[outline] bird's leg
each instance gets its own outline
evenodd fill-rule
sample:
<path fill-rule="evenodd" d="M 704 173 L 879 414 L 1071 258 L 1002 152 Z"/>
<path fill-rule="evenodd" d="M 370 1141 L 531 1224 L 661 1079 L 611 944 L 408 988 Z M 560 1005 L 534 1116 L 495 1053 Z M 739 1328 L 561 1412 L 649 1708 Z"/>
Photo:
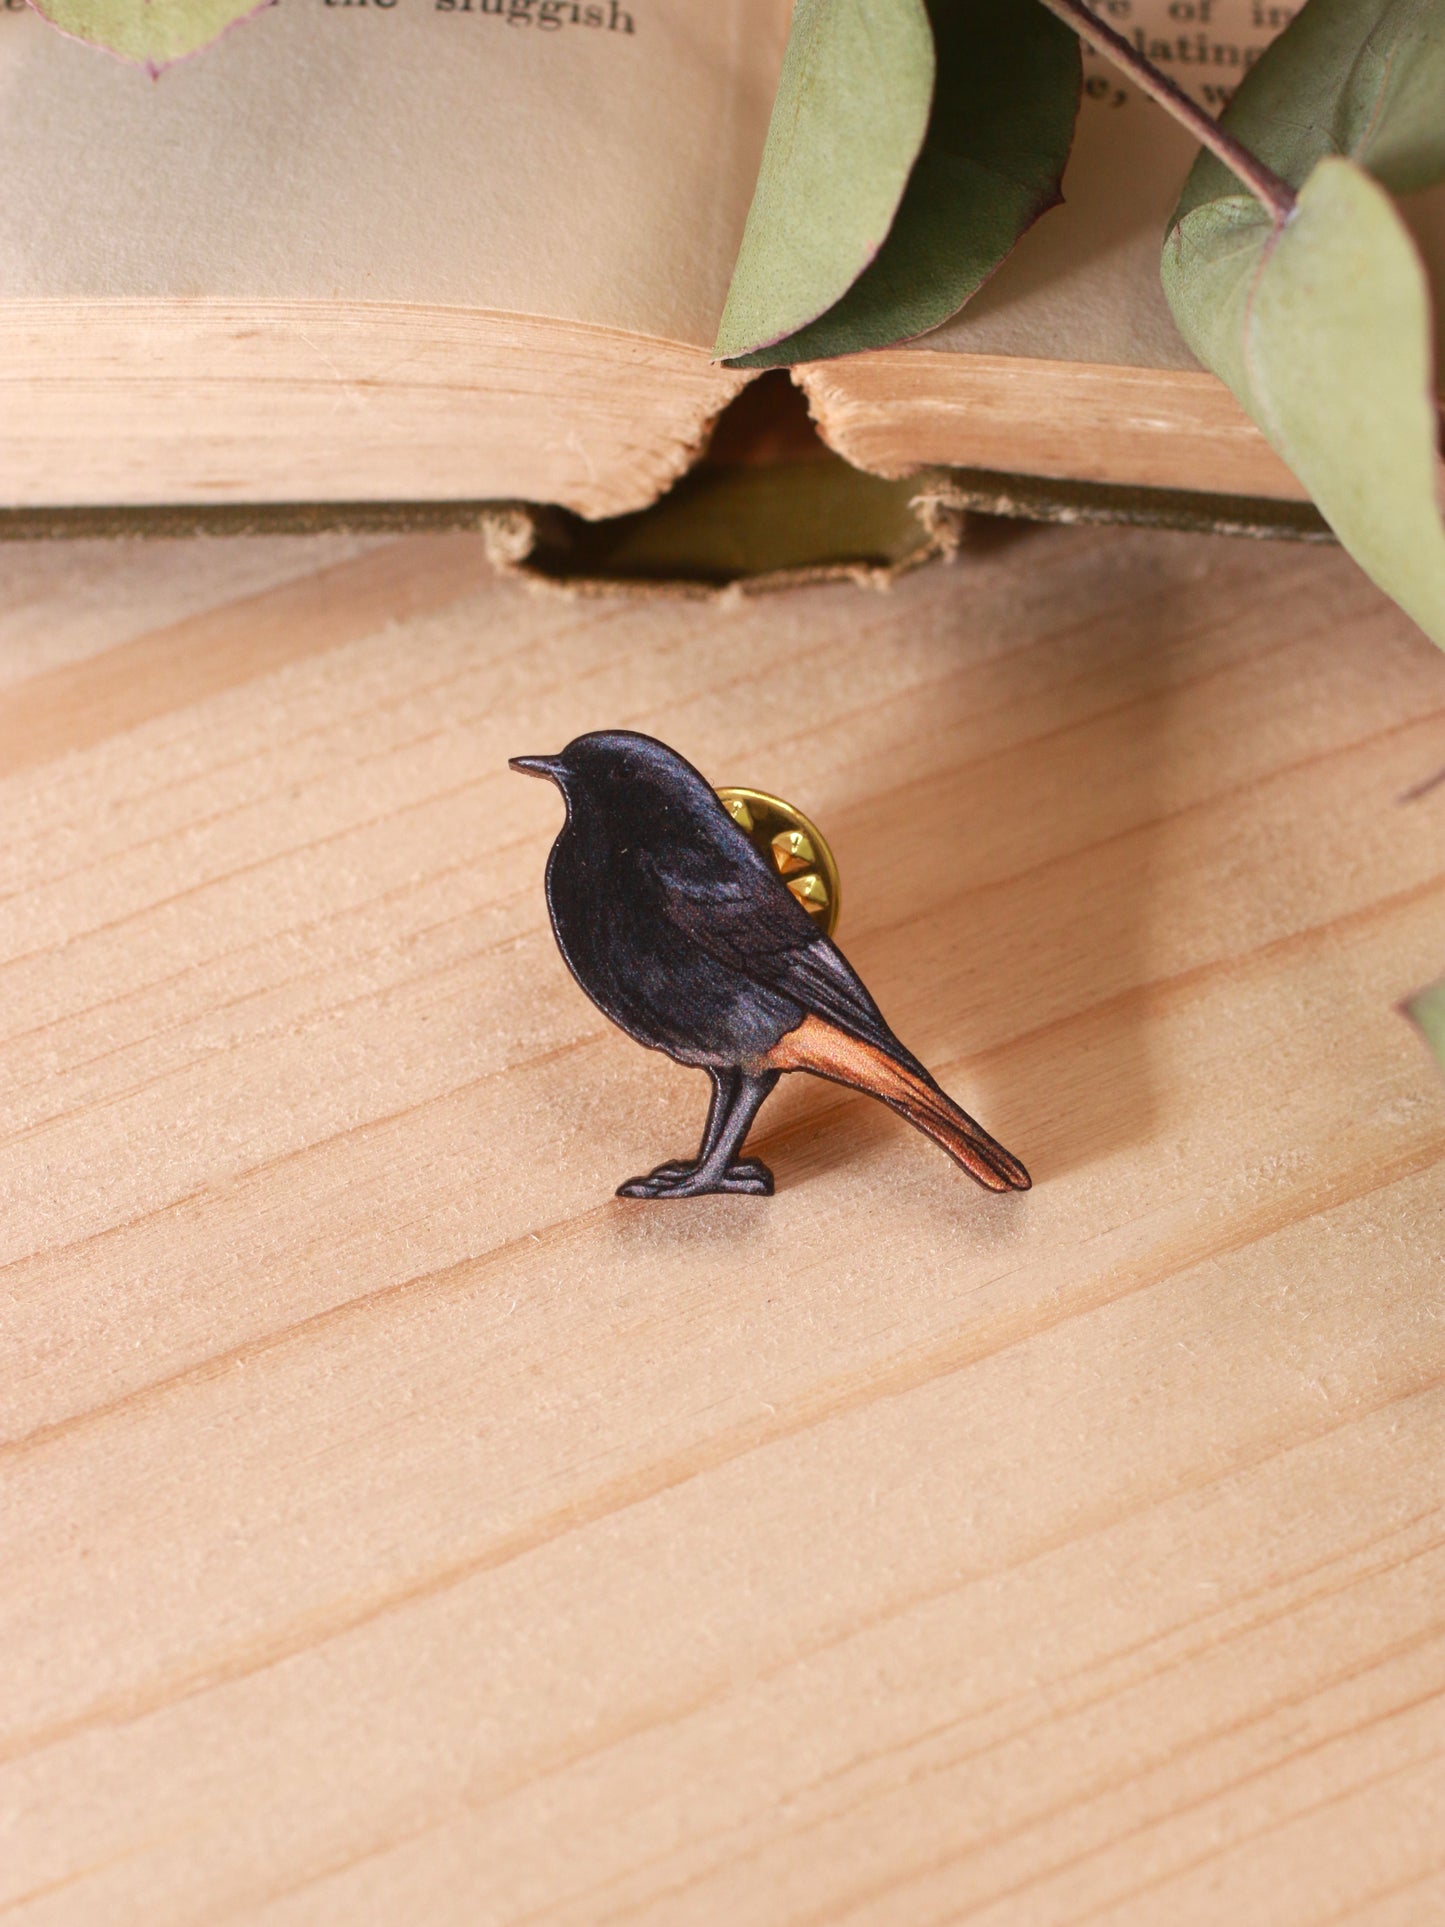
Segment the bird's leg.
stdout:
<path fill-rule="evenodd" d="M 694 1159 L 669 1160 L 655 1168 L 648 1176 L 652 1179 L 677 1179 L 689 1174 L 705 1161 L 717 1142 L 736 1096 L 741 1073 L 736 1067 L 708 1068 L 712 1089 L 707 1117 L 698 1153 Z M 639 1184 L 647 1180 L 632 1180 Z"/>
<path fill-rule="evenodd" d="M 772 1195 L 773 1175 L 761 1161 L 736 1157 L 760 1105 L 776 1084 L 779 1073 L 770 1070 L 758 1076 L 732 1069 L 710 1072 L 715 1087 L 697 1161 L 664 1164 L 645 1177 L 633 1179 L 618 1188 L 618 1196 L 641 1198 L 680 1198 L 715 1192 L 738 1192 L 756 1195 Z"/>

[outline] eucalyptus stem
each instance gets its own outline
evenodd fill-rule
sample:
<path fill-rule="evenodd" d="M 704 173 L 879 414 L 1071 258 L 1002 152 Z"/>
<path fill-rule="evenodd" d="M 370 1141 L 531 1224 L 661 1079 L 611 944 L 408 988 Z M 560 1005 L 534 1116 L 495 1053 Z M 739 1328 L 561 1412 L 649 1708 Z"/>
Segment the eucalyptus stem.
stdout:
<path fill-rule="evenodd" d="M 1102 20 L 1081 0 L 1042 0 L 1042 4 L 1098 49 L 1236 175 L 1264 205 L 1277 225 L 1282 225 L 1294 211 L 1296 196 L 1292 187 L 1249 150 L 1222 129 L 1214 119 L 1124 37 Z"/>

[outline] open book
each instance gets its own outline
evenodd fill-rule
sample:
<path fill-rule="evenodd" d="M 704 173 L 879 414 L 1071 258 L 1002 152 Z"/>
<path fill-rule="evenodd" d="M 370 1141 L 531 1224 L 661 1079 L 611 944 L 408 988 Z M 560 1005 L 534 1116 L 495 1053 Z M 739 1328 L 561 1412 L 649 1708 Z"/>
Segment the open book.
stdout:
<path fill-rule="evenodd" d="M 714 364 L 710 352 L 759 162 L 787 30 L 788 0 L 284 0 L 158 79 L 62 37 L 26 10 L 0 6 L 0 108 L 6 130 L 7 182 L 0 204 L 0 303 L 7 343 L 0 378 L 0 505 L 527 500 L 606 517 L 647 504 L 694 462 L 717 415 L 750 377 Z M 894 476 L 926 463 L 1038 476 L 1284 497 L 1302 492 L 1221 384 L 1194 364 L 1171 324 L 1157 280 L 1161 232 L 1192 152 L 1187 136 L 1091 58 L 1065 206 L 1048 213 L 961 316 L 916 344 L 796 369 L 825 439 L 857 465 Z M 1150 51 L 1212 105 L 1290 10 L 1255 0 L 1204 0 L 1208 26 L 1180 27 L 1167 0 L 1115 0 L 1110 16 L 1149 36 Z M 1445 263 L 1445 195 L 1421 197 L 1411 216 L 1434 269 Z"/>

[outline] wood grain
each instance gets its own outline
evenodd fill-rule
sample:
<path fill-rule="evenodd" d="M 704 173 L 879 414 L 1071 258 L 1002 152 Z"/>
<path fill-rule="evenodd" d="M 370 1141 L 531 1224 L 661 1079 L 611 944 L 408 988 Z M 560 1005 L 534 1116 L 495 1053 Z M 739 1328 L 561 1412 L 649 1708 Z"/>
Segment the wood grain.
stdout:
<path fill-rule="evenodd" d="M 1445 963 L 1445 786 L 1400 800 L 1445 761 L 1445 663 L 1336 553 L 1137 532 L 1012 529 L 879 597 L 844 588 L 702 605 L 542 599 L 488 575 L 478 537 L 18 550 L 0 602 L 0 1199 L 0 1526 L 0 1896 L 23 1927 L 329 1923 L 1168 1927 L 1413 1927 L 1445 1917 L 1445 1086 L 1394 1004 Z M 703 1083 L 606 1028 L 567 979 L 545 923 L 540 879 L 558 802 L 503 763 L 605 723 L 660 732 L 716 777 L 790 795 L 829 831 L 846 878 L 843 943 L 901 1035 L 1035 1172 L 1031 1195 L 988 1198 L 883 1108 L 806 1078 L 787 1079 L 755 1139 L 780 1180 L 776 1199 L 624 1205 L 614 1183 L 696 1140 Z"/>

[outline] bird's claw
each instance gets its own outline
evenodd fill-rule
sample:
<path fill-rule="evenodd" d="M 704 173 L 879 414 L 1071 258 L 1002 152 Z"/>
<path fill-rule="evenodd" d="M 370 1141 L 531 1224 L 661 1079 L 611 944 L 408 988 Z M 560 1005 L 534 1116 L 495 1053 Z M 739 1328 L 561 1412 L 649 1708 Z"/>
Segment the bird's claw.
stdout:
<path fill-rule="evenodd" d="M 731 1164 L 724 1174 L 710 1180 L 700 1179 L 697 1162 L 676 1160 L 662 1164 L 645 1176 L 630 1179 L 617 1189 L 618 1197 L 647 1199 L 682 1198 L 718 1193 L 770 1196 L 774 1190 L 773 1173 L 758 1159 L 744 1159 Z"/>

